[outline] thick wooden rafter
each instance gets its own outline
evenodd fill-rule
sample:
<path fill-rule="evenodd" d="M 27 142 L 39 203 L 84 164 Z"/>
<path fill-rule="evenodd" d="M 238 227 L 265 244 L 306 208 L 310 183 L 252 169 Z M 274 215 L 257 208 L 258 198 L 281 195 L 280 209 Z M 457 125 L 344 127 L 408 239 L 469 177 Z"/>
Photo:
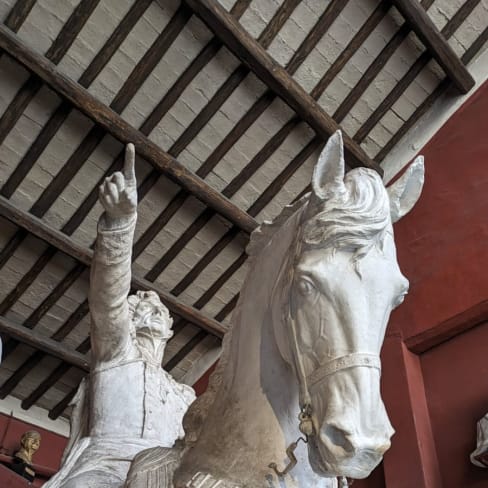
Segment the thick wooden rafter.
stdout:
<path fill-rule="evenodd" d="M 0 332 L 1 332 L 23 343 L 35 348 L 83 370 L 88 372 L 90 368 L 88 359 L 82 354 L 69 348 L 58 342 L 35 331 L 14 322 L 4 316 L 0 316 Z"/>
<path fill-rule="evenodd" d="M 0 214 L 15 224 L 23 228 L 37 237 L 45 241 L 52 246 L 87 266 L 90 266 L 93 254 L 92 250 L 79 245 L 70 238 L 58 231 L 49 227 L 41 220 L 27 213 L 16 208 L 5 197 L 0 197 Z M 133 288 L 144 290 L 154 290 L 160 297 L 169 310 L 192 323 L 204 329 L 218 337 L 222 337 L 226 331 L 225 327 L 217 321 L 206 316 L 194 308 L 181 302 L 171 295 L 146 279 L 137 276 L 133 276 L 132 281 Z"/>
<path fill-rule="evenodd" d="M 44 57 L 28 47 L 13 33 L 4 26 L 0 26 L 0 47 L 16 60 L 38 76 L 56 92 L 67 99 L 81 111 L 104 129 L 122 142 L 132 142 L 136 147 L 136 151 L 145 159 L 203 202 L 211 207 L 247 232 L 254 230 L 257 226 L 256 221 L 247 214 L 189 170 L 112 110 L 98 100 L 85 89 L 69 78 L 58 71 L 55 66 Z"/>
<path fill-rule="evenodd" d="M 417 0 L 392 0 L 392 2 L 404 17 L 410 26 L 445 71 L 448 76 L 459 90 L 463 93 L 467 93 L 476 83 L 462 62 L 447 42 L 445 38 L 435 26 L 433 22 L 427 13 Z"/>
<path fill-rule="evenodd" d="M 302 87 L 267 53 L 263 47 L 246 32 L 232 16 L 221 7 L 219 3 L 211 0 L 184 0 L 189 6 L 239 59 L 255 73 L 263 82 L 279 96 L 305 121 L 325 140 L 334 132 L 339 129 L 338 125 Z M 344 134 L 344 146 L 350 157 L 348 163 L 352 166 L 363 166 L 375 169 L 378 173 L 383 174 L 381 167 L 368 157 L 362 149 L 348 136 Z"/>
<path fill-rule="evenodd" d="M 72 44 L 90 16 L 98 5 L 99 0 L 82 0 L 77 6 L 44 56 L 54 64 L 58 64 L 69 49 Z M 23 112 L 42 86 L 41 80 L 35 76 L 31 76 L 23 85 L 9 106 L 0 119 L 0 142 L 3 142 L 6 136 L 14 126 Z M 11 13 L 15 11 L 14 7 Z M 10 27 L 8 23 L 5 24 Z"/>
<path fill-rule="evenodd" d="M 442 95 L 449 89 L 450 85 L 449 79 L 447 78 L 442 81 L 428 97 L 422 103 L 402 126 L 394 135 L 377 155 L 378 160 L 383 160 L 393 148 L 432 106 L 438 98 Z M 476 39 L 470 47 L 464 54 L 462 58 L 463 63 L 468 64 L 476 55 L 479 51 L 488 41 L 488 27 L 486 27 L 480 35 Z"/>
<path fill-rule="evenodd" d="M 381 119 L 401 96 L 414 80 L 419 73 L 426 67 L 431 59 L 430 52 L 427 50 L 421 55 L 392 89 L 383 99 L 379 105 L 355 134 L 353 139 L 360 144 L 379 122 Z M 468 0 L 447 23 L 443 28 L 441 32 L 445 39 L 448 40 L 465 20 L 471 14 L 478 4 L 480 0 Z M 421 1 L 421 5 L 426 9 L 426 4 Z"/>

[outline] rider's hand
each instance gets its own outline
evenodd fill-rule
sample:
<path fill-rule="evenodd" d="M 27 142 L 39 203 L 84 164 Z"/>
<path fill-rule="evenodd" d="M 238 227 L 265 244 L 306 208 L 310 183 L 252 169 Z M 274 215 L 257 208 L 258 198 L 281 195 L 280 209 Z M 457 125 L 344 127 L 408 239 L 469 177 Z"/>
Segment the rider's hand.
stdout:
<path fill-rule="evenodd" d="M 99 188 L 99 197 L 100 201 L 103 206 L 108 217 L 113 220 L 123 220 L 129 218 L 136 213 L 137 207 L 137 189 L 135 173 L 135 152 L 134 145 L 130 143 L 126 145 L 125 158 L 123 172 L 116 172 L 111 176 L 106 178 L 104 182 Z"/>

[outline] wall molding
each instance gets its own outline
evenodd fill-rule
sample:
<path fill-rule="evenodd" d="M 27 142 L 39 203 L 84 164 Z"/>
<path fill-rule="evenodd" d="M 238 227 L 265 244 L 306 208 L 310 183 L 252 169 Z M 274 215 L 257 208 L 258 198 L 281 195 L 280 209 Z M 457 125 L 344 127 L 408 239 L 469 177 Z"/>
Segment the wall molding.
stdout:
<path fill-rule="evenodd" d="M 408 338 L 404 339 L 405 344 L 410 351 L 417 354 L 421 354 L 473 328 L 488 322 L 488 300 L 483 301 L 456 315 L 434 327 Z"/>

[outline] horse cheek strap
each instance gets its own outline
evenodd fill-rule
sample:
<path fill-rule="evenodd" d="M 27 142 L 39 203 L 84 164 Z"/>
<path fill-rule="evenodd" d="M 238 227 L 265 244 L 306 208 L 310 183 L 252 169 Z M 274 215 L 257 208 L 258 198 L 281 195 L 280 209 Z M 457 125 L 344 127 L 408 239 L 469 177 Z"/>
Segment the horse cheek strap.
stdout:
<path fill-rule="evenodd" d="M 341 370 L 357 367 L 367 367 L 381 370 L 380 357 L 366 353 L 355 353 L 336 358 L 323 365 L 307 376 L 299 350 L 296 324 L 289 306 L 283 317 L 289 337 L 299 384 L 299 392 L 300 412 L 298 416 L 300 432 L 306 437 L 299 437 L 296 441 L 291 443 L 286 450 L 289 462 L 283 470 L 279 470 L 276 463 L 272 462 L 267 466 L 275 472 L 278 477 L 282 477 L 289 473 L 296 465 L 298 461 L 294 453 L 300 441 L 307 443 L 310 436 L 316 435 L 312 417 L 313 412 L 309 388 L 315 389 L 319 385 L 329 376 Z M 289 297 L 292 293 L 295 271 L 302 248 L 302 242 L 303 226 L 306 219 L 302 215 L 288 266 L 289 266 L 286 278 L 286 285 Z M 348 488 L 353 482 L 344 477 L 338 477 L 339 487 Z"/>

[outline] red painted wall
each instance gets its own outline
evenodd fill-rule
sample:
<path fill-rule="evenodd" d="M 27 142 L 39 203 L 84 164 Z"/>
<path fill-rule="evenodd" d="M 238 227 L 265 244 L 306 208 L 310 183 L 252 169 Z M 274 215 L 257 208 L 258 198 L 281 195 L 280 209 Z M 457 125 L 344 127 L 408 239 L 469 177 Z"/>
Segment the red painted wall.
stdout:
<path fill-rule="evenodd" d="M 469 455 L 475 447 L 476 423 L 488 410 L 488 322 L 485 323 L 463 334 L 428 351 L 421 356 L 421 362 L 428 406 L 443 486 L 444 488 L 474 487 L 479 488 L 488 486 L 488 471 L 474 466 L 469 462 Z"/>
<path fill-rule="evenodd" d="M 410 281 L 410 293 L 405 302 L 392 316 L 382 353 L 383 367 L 383 395 L 396 433 L 392 440 L 392 448 L 386 453 L 383 465 L 376 470 L 371 479 L 355 483 L 358 488 L 476 488 L 488 486 L 488 471 L 470 465 L 469 454 L 476 445 L 476 421 L 488 411 L 488 136 L 488 83 L 485 83 L 449 120 L 420 152 L 425 156 L 426 171 L 424 191 L 414 210 L 395 226 L 399 264 Z"/>
<path fill-rule="evenodd" d="M 411 214 L 397 224 L 395 228 L 398 245 L 398 256 L 402 269 L 411 282 L 411 292 L 405 304 L 395 313 L 393 323 L 407 337 L 424 331 L 488 299 L 488 274 L 486 268 L 488 261 L 488 138 L 486 133 L 488 125 L 488 85 L 486 82 L 448 121 L 421 152 L 425 156 L 426 174 L 423 194 Z"/>

